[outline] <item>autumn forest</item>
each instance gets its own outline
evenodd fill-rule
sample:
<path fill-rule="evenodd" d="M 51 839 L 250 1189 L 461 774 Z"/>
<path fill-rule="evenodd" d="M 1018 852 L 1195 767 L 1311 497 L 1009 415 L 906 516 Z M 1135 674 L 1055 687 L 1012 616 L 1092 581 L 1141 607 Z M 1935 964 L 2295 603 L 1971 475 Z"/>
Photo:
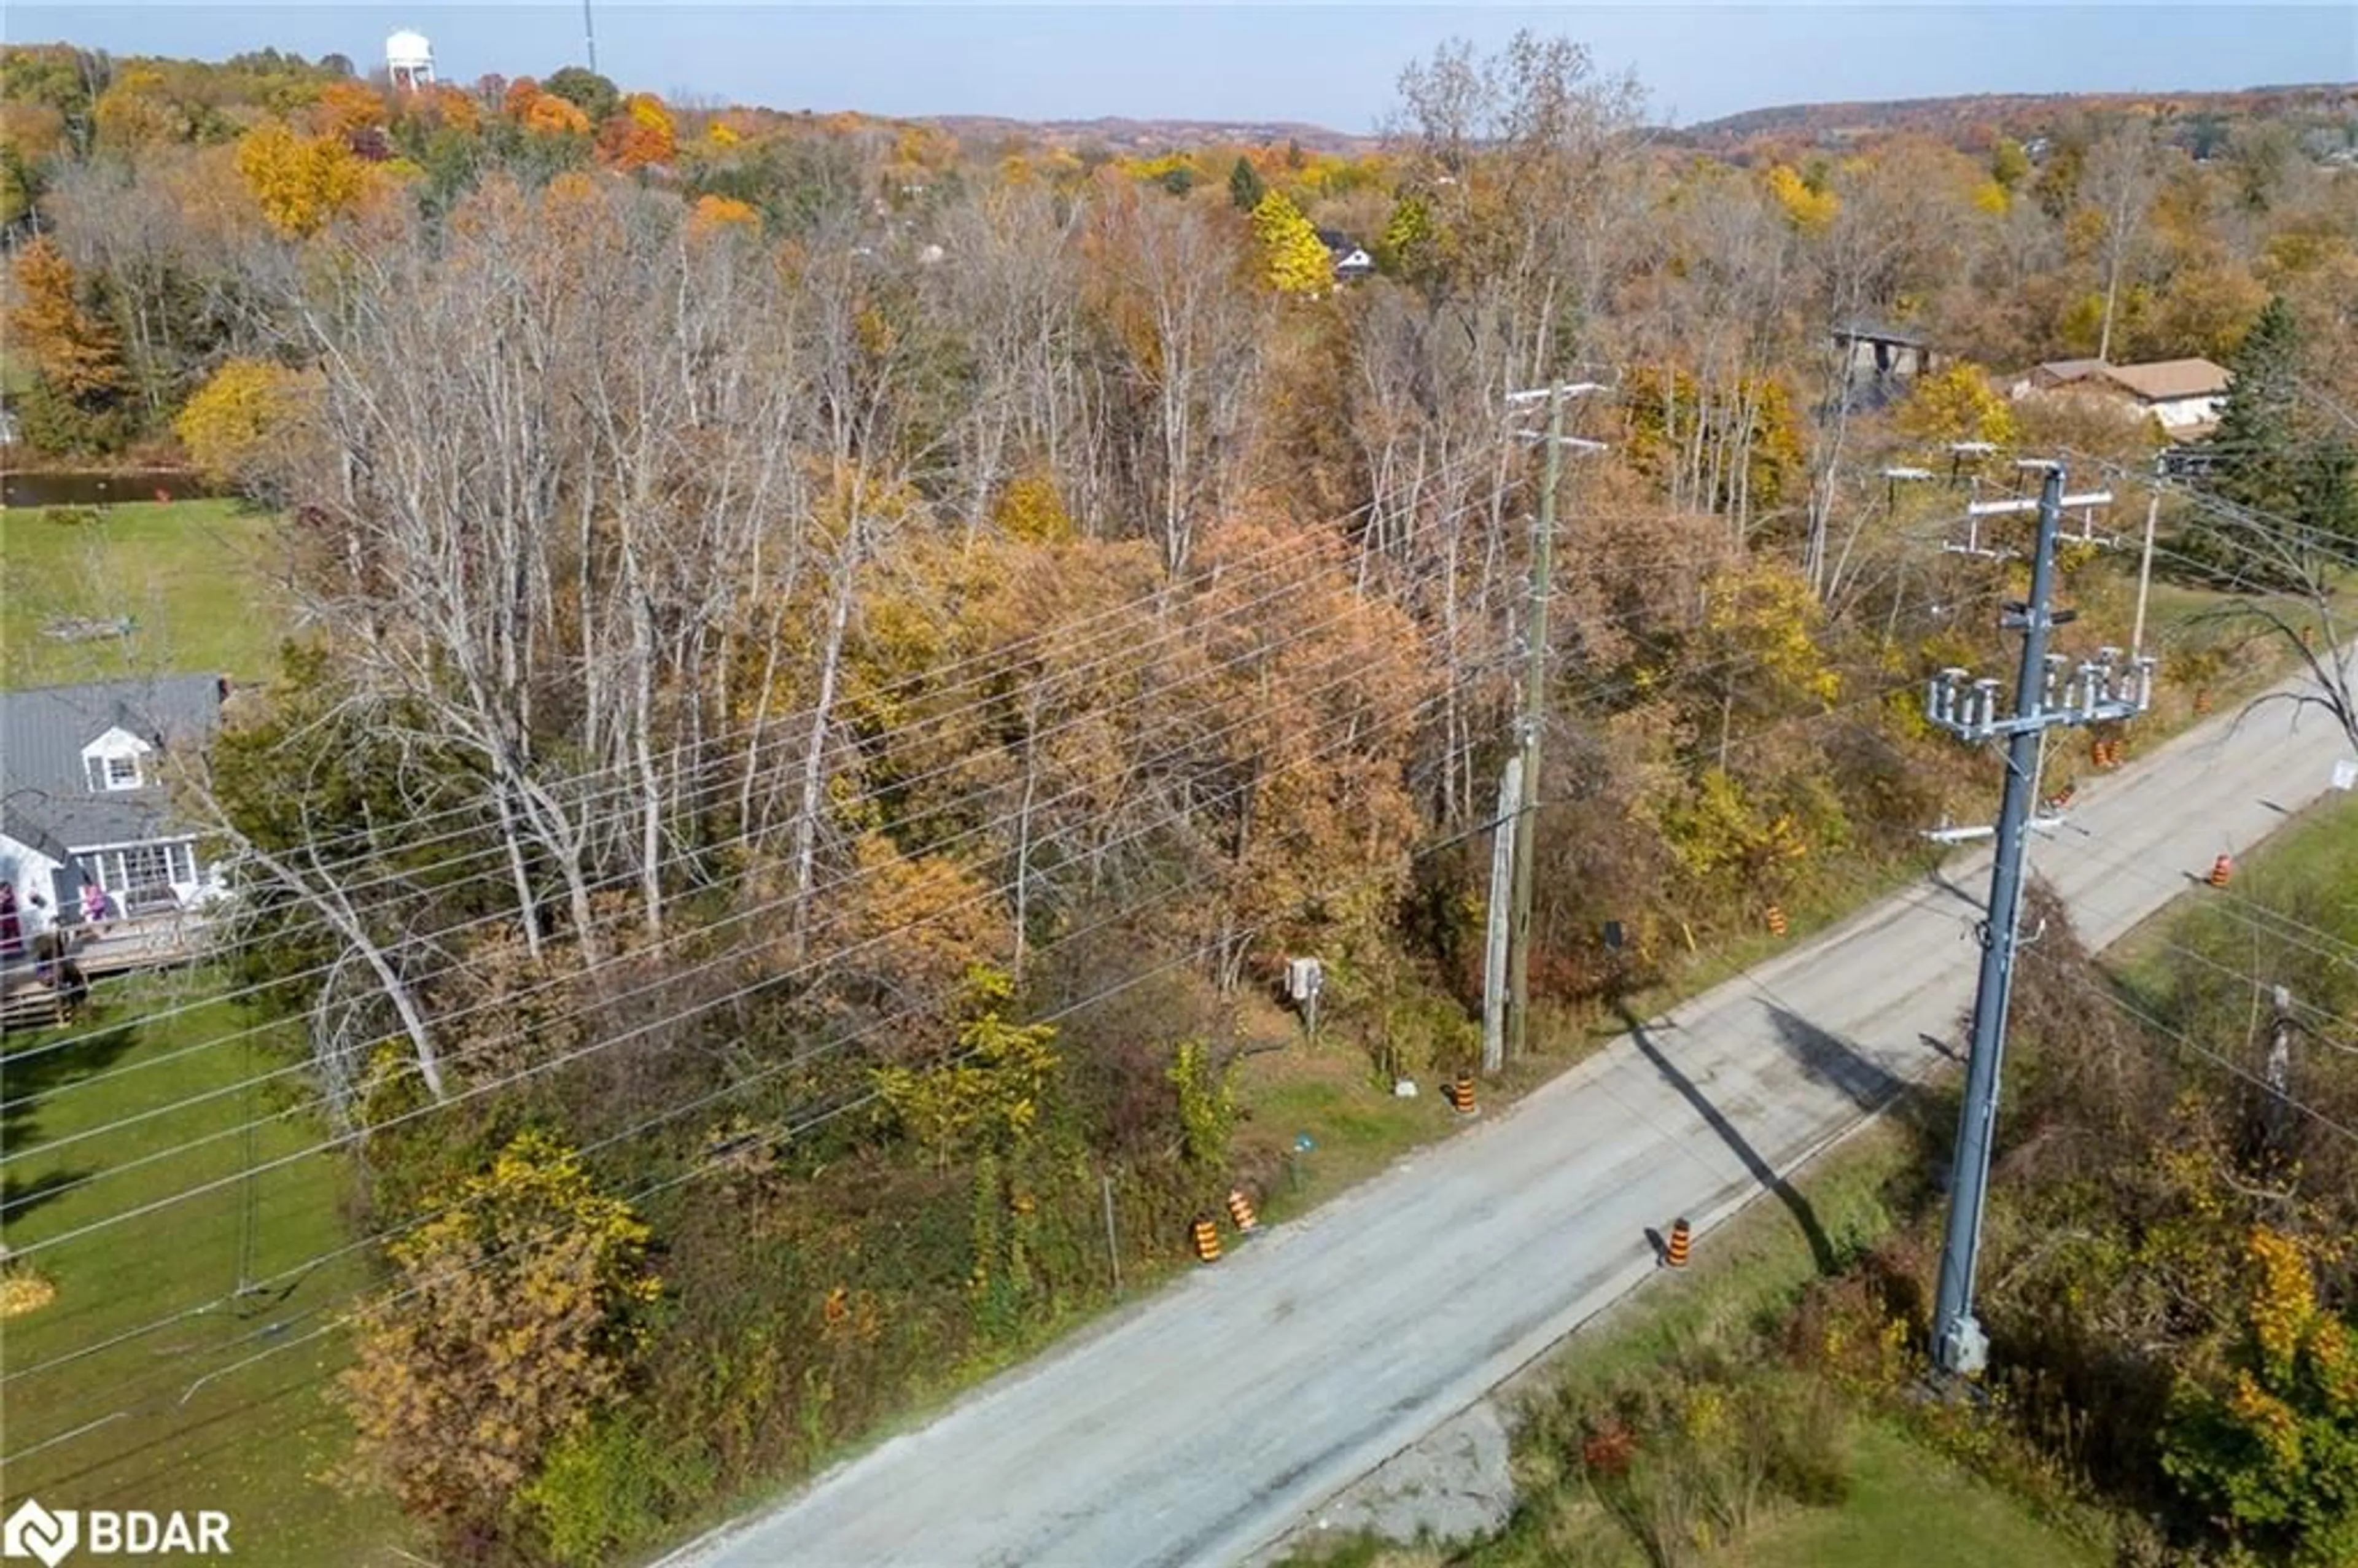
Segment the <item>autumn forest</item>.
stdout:
<path fill-rule="evenodd" d="M 2022 564 L 1950 549 L 1964 496 L 2020 493 L 2016 457 L 2053 456 L 2119 492 L 2115 532 L 2156 502 L 2160 718 L 2179 724 L 2299 660 L 2299 621 L 2330 611 L 2358 534 L 2358 96 L 2328 88 L 2192 115 L 2160 99 L 1842 139 L 1772 125 L 1711 151 L 1650 126 L 1640 84 L 1602 76 L 1577 44 L 1527 36 L 1488 59 L 1454 46 L 1405 67 L 1388 135 L 1361 153 L 1217 143 L 1145 153 L 841 114 L 668 103 L 583 70 L 406 89 L 271 50 L 211 65 L 26 45 L 0 51 L 0 193 L 15 466 L 181 466 L 263 517 L 276 677 L 241 687 L 174 787 L 241 880 L 212 982 L 299 1124 L 365 1274 L 316 1312 L 334 1430 L 313 1469 L 397 1508 L 438 1562 L 587 1563 L 654 1548 L 1068 1327 L 1108 1300 L 1108 1230 L 1132 1283 L 1181 1265 L 1191 1215 L 1287 1179 L 1282 1064 L 1311 1060 L 1378 1103 L 1476 1061 L 1500 766 L 1517 747 L 1545 410 L 1510 394 L 1573 383 L 1552 550 L 1531 1055 L 1569 1060 L 1623 1000 L 1735 968 L 1777 922 L 1823 923 L 1931 863 L 1925 829 L 1988 816 L 1996 773 L 1919 710 L 1932 671 L 2001 668 Z M 2204 1086 L 2129 1072 L 2107 1021 L 2101 1060 L 2047 1102 L 2132 1144 L 2190 1125 L 2186 1160 L 2139 1191 L 2215 1311 L 2149 1324 L 2158 1359 L 2226 1350 L 2250 1257 L 2324 1319 L 2358 1310 L 2349 1151 L 2251 1176 Z M 2337 1360 L 2339 1513 L 2241 1512 L 2233 1400 L 2108 1487 L 2168 1511 L 2186 1549 L 2322 1564 L 2358 1536 L 2358 1400 Z M 2101 397 L 2040 392 L 2038 366 L 2212 361 L 2236 377 L 2216 432 L 2188 437 Z M 2126 641 L 2137 553 L 2068 547 L 2066 654 Z M 1296 956 L 1324 966 L 1314 1043 L 1285 992 Z M 2096 735 L 2061 741 L 2056 782 L 2097 771 Z"/>

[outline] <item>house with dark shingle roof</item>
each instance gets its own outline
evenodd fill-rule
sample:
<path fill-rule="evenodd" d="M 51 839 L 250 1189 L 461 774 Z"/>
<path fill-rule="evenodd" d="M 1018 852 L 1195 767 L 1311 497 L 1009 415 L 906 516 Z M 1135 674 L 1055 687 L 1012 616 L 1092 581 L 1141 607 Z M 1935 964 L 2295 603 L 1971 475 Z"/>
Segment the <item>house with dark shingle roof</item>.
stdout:
<path fill-rule="evenodd" d="M 203 742 L 217 730 L 227 682 L 207 674 L 0 692 L 0 877 L 13 883 L 28 936 L 54 923 L 76 923 L 85 885 L 103 889 L 111 913 L 125 916 L 200 904 L 222 891 L 215 869 L 200 860 L 197 830 L 173 809 L 163 763 L 169 749 Z"/>

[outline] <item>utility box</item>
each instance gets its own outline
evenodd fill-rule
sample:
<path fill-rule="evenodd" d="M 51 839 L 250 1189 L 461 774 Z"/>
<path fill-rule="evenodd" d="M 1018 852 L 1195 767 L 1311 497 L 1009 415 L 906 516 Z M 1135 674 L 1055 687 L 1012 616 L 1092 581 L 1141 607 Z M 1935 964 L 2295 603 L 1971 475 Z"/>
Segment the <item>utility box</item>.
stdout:
<path fill-rule="evenodd" d="M 1306 1002 L 1315 998 L 1323 985 L 1323 967 L 1316 957 L 1295 957 L 1288 959 L 1286 981 L 1288 1000 L 1296 1002 Z"/>

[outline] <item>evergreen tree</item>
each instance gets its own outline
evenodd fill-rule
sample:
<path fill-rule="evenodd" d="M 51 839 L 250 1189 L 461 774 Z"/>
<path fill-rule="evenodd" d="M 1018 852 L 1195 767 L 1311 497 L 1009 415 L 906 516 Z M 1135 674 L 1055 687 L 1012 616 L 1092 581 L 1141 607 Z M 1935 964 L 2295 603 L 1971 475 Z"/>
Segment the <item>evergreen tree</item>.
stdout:
<path fill-rule="evenodd" d="M 1233 166 L 1228 182 L 1231 201 L 1238 210 L 1251 212 L 1258 207 L 1266 193 L 1265 184 L 1249 161 L 1239 154 Z"/>
<path fill-rule="evenodd" d="M 2218 535 L 2226 531 L 2265 532 L 2281 543 L 2291 533 L 2302 549 L 2358 535 L 2358 496 L 2353 495 L 2353 474 L 2358 454 L 2312 417 L 2302 390 L 2302 373 L 2308 347 L 2297 319 L 2279 296 L 2263 309 L 2232 360 L 2233 381 L 2212 443 L 2214 492 L 2242 514 L 2240 521 L 2219 520 L 2206 526 L 2205 554 L 2222 560 L 2226 540 Z"/>
<path fill-rule="evenodd" d="M 2251 327 L 2230 363 L 2234 377 L 2212 442 L 2216 456 L 2214 487 L 2221 496 L 2256 512 L 2290 515 L 2294 508 L 2299 461 L 2297 363 L 2300 345 L 2298 327 L 2284 298 L 2274 297 Z"/>

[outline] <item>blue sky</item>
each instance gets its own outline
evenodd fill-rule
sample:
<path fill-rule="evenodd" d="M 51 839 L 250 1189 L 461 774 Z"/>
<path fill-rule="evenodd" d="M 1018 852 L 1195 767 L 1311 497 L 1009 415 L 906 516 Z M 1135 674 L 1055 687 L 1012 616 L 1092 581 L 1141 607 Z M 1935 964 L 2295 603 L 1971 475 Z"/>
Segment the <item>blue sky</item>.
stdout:
<path fill-rule="evenodd" d="M 1523 26 L 1585 41 L 1606 67 L 1635 69 L 1658 118 L 1684 124 L 1770 103 L 1968 92 L 2197 88 L 2358 79 L 2358 5 L 2121 4 L 2057 6 L 1952 4 L 1552 6 L 1470 5 L 1137 5 L 595 4 L 600 67 L 624 86 L 790 109 L 855 109 L 884 114 L 989 114 L 1024 118 L 1128 116 L 1290 119 L 1365 133 L 1390 109 L 1400 68 L 1455 36 L 1489 49 Z M 384 35 L 404 26 L 427 33 L 446 80 L 545 73 L 583 57 L 579 5 L 343 3 L 228 5 L 156 0 L 145 5 L 8 5 L 4 24 L 11 42 L 63 38 L 112 50 L 218 58 L 270 43 L 310 55 L 342 51 L 364 68 L 380 62 Z"/>

